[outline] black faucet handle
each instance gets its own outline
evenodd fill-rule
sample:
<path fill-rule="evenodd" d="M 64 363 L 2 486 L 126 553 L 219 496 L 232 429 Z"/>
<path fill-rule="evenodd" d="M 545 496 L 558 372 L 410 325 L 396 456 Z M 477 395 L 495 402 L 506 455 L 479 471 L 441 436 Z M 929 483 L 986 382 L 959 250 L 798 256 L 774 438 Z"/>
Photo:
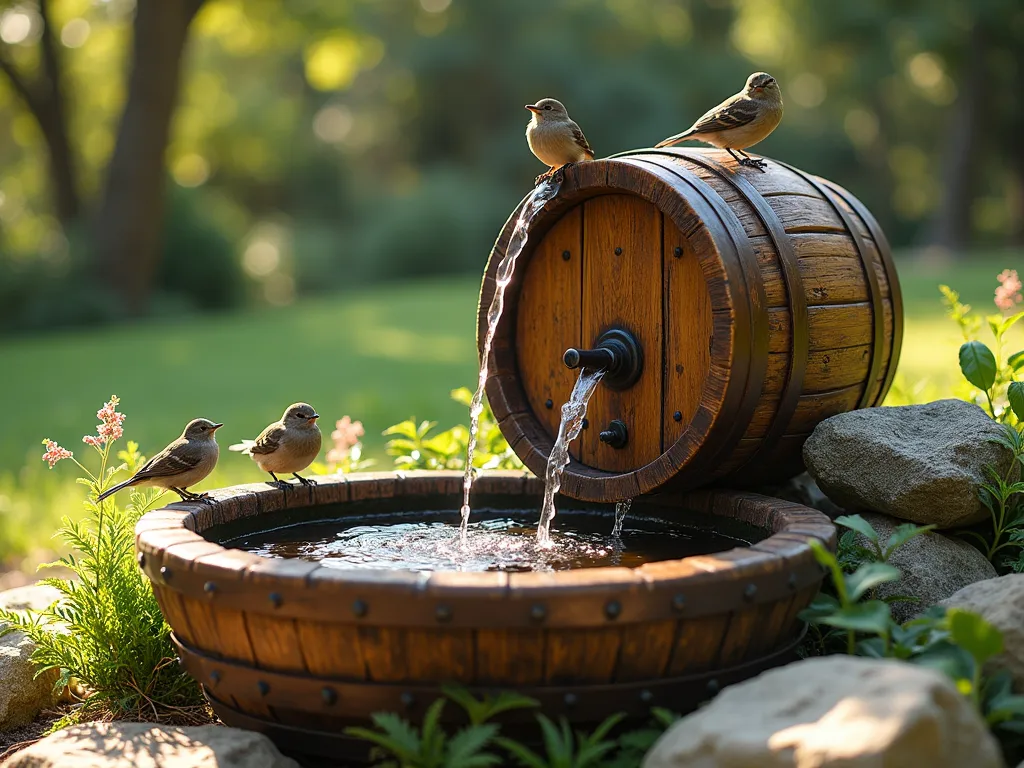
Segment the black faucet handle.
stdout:
<path fill-rule="evenodd" d="M 590 350 L 581 350 L 574 348 L 567 349 L 563 356 L 563 362 L 569 369 L 586 368 L 594 370 L 602 369 L 607 370 L 613 367 L 616 361 L 614 353 L 611 349 L 598 347 Z"/>
<path fill-rule="evenodd" d="M 568 348 L 563 355 L 563 363 L 570 369 L 584 368 L 604 371 L 603 383 L 611 389 L 620 391 L 632 387 L 640 377 L 643 367 L 643 355 L 639 343 L 634 335 L 625 329 L 614 328 L 607 331 L 598 338 L 596 348 L 587 350 Z"/>

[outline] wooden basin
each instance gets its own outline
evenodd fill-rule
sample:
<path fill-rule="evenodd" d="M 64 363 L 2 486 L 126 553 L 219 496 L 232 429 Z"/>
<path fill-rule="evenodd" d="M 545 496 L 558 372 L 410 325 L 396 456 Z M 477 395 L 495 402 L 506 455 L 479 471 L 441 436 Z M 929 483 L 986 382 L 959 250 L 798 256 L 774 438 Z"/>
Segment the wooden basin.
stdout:
<path fill-rule="evenodd" d="M 817 593 L 823 575 L 807 543 L 811 537 L 834 547 L 836 530 L 823 514 L 795 504 L 748 493 L 717 490 L 655 496 L 643 502 L 670 508 L 674 519 L 683 519 L 687 510 L 750 523 L 766 531 L 764 540 L 720 553 L 646 564 L 637 568 L 597 568 L 544 573 L 487 573 L 342 570 L 307 561 L 266 558 L 221 546 L 202 535 L 217 526 L 266 515 L 252 530 L 269 529 L 281 510 L 350 503 L 354 512 L 371 499 L 401 498 L 405 510 L 459 508 L 461 473 L 409 472 L 323 477 L 315 487 L 282 491 L 260 483 L 212 491 L 213 503 L 174 503 L 144 516 L 136 527 L 137 561 L 150 579 L 187 671 L 200 682 L 224 722 L 267 732 L 286 753 L 342 757 L 353 749 L 340 731 L 384 709 L 417 720 L 447 682 L 477 690 L 514 689 L 538 698 L 548 716 L 564 714 L 576 723 L 591 723 L 619 710 L 643 719 L 653 705 L 688 711 L 721 687 L 788 660 L 801 628 L 797 615 Z M 474 498 L 504 499 L 507 506 L 539 505 L 543 482 L 522 472 L 483 473 L 474 489 Z"/>

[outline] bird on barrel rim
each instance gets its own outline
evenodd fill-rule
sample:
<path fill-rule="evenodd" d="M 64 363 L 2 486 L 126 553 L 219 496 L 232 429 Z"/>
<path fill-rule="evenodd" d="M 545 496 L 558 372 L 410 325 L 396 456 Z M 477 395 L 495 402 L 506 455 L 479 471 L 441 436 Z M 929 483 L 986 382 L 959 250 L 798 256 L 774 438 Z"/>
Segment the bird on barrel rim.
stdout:
<path fill-rule="evenodd" d="M 534 104 L 529 104 L 524 107 L 532 112 L 532 117 L 527 126 L 526 135 L 529 146 L 534 155 L 545 164 L 549 166 L 549 170 L 537 177 L 535 183 L 538 183 L 566 165 L 587 160 L 593 160 L 595 155 L 580 127 L 571 119 L 562 103 L 552 98 L 544 98 Z"/>
<path fill-rule="evenodd" d="M 278 478 L 276 473 L 291 473 L 302 485 L 316 485 L 315 481 L 297 474 L 315 461 L 321 447 L 321 432 L 315 421 L 321 416 L 309 405 L 301 402 L 290 405 L 279 420 L 266 427 L 255 440 L 244 440 L 240 443 L 229 446 L 229 450 L 240 452 L 250 456 L 260 469 L 270 474 L 274 484 L 283 489 L 292 487 L 289 483 Z"/>
<path fill-rule="evenodd" d="M 672 146 L 683 141 L 692 140 L 702 141 L 727 151 L 742 165 L 756 168 L 765 173 L 766 162 L 749 157 L 744 150 L 760 142 L 773 132 L 780 123 L 783 115 L 783 105 L 781 91 L 775 78 L 765 72 L 758 72 L 749 76 L 744 89 L 707 112 L 688 129 L 657 144 L 658 148 Z"/>
<path fill-rule="evenodd" d="M 96 500 L 101 501 L 126 487 L 145 486 L 155 486 L 174 491 L 185 501 L 208 500 L 208 494 L 197 494 L 189 492 L 187 488 L 200 482 L 212 472 L 219 458 L 219 447 L 215 438 L 215 432 L 224 425 L 202 418 L 198 418 L 189 422 L 179 438 L 172 442 L 148 461 L 129 479 L 103 492 Z"/>

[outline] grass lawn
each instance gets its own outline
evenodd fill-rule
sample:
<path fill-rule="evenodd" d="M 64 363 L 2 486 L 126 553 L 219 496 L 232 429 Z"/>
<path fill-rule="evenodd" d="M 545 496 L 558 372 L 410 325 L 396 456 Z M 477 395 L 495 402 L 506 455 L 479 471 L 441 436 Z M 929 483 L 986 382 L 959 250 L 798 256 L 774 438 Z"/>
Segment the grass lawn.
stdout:
<path fill-rule="evenodd" d="M 0 400 L 8 405 L 0 450 L 0 546 L 0 561 L 46 543 L 59 515 L 78 511 L 81 491 L 73 482 L 75 467 L 64 463 L 50 473 L 40 460 L 43 437 L 53 438 L 80 455 L 88 455 L 80 437 L 95 430 L 95 412 L 113 392 L 122 398 L 126 435 L 150 454 L 175 437 L 190 418 L 202 416 L 226 423 L 220 435 L 222 448 L 244 437 L 253 437 L 291 402 L 305 399 L 321 412 L 326 433 L 343 414 L 364 422 L 366 453 L 387 468 L 382 429 L 409 416 L 438 420 L 444 427 L 467 420 L 463 408 L 448 399 L 449 390 L 475 382 L 474 330 L 479 277 L 468 277 L 385 287 L 331 298 L 306 301 L 290 308 L 138 324 L 134 326 L 21 337 L 0 341 Z M 906 306 L 906 330 L 899 380 L 905 390 L 924 381 L 918 399 L 950 394 L 959 379 L 955 356 L 961 340 L 955 326 L 943 316 L 936 285 L 946 281 L 982 312 L 994 311 L 992 300 L 996 273 L 1020 258 L 1007 252 L 943 264 L 904 259 L 899 265 Z M 261 475 L 249 459 L 224 451 L 217 473 L 201 488 L 259 479 Z"/>

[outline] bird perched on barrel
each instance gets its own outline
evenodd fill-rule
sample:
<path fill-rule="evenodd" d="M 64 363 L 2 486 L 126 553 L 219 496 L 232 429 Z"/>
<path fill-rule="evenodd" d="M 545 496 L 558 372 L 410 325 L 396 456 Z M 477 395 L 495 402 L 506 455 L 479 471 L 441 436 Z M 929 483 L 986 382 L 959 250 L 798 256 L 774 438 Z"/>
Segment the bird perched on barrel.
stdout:
<path fill-rule="evenodd" d="M 763 160 L 750 158 L 743 150 L 757 144 L 771 134 L 781 121 L 783 114 L 781 91 L 775 78 L 765 72 L 758 72 L 749 76 L 744 89 L 704 114 L 687 130 L 658 143 L 656 147 L 671 146 L 687 140 L 699 140 L 727 150 L 742 165 L 755 167 L 764 172 L 765 164 Z M 738 158 L 734 150 L 743 156 Z"/>
<path fill-rule="evenodd" d="M 101 501 L 126 487 L 153 486 L 175 491 L 184 501 L 207 499 L 209 494 L 197 494 L 187 491 L 188 487 L 199 483 L 213 471 L 219 458 L 219 447 L 215 438 L 215 432 L 224 425 L 204 418 L 198 418 L 189 422 L 179 437 L 150 459 L 129 479 L 103 492 L 97 499 Z"/>
<path fill-rule="evenodd" d="M 527 126 L 526 135 L 531 151 L 542 162 L 549 166 L 549 170 L 537 177 L 537 183 L 566 165 L 577 162 L 594 159 L 594 153 L 581 129 L 569 116 L 563 104 L 552 98 L 543 98 L 536 103 L 524 106 L 534 114 Z"/>
<path fill-rule="evenodd" d="M 255 440 L 244 440 L 240 443 L 229 446 L 230 450 L 247 454 L 256 462 L 260 469 L 270 474 L 275 485 L 282 488 L 291 487 L 288 483 L 278 478 L 276 473 L 290 473 L 304 485 L 314 485 L 315 481 L 301 476 L 297 473 L 309 466 L 316 459 L 321 447 L 321 433 L 316 423 L 320 415 L 309 405 L 301 402 L 290 405 L 279 420 L 267 426 Z"/>

